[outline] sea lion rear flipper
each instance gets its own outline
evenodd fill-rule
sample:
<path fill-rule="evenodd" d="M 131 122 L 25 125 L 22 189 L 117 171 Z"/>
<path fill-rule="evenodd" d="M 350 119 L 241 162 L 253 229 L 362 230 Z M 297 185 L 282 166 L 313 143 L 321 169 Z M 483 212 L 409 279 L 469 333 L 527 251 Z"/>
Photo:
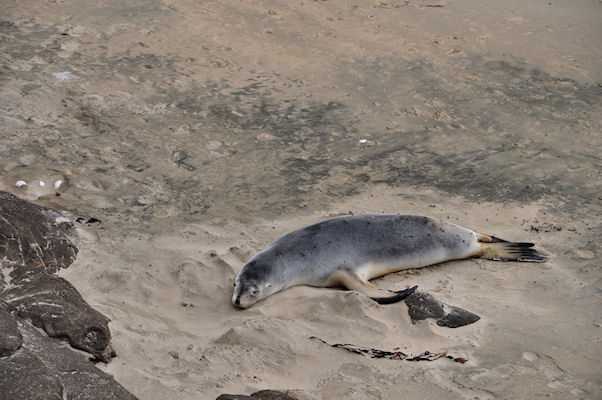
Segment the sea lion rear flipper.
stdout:
<path fill-rule="evenodd" d="M 350 271 L 343 271 L 339 270 L 333 278 L 336 279 L 337 283 L 347 288 L 347 289 L 356 291 L 364 294 L 380 304 L 390 304 L 398 302 L 406 298 L 416 290 L 417 286 L 407 289 L 399 291 L 392 291 L 381 289 L 362 279 L 352 272 Z"/>
<path fill-rule="evenodd" d="M 521 242 L 511 242 L 492 236 L 482 234 L 478 234 L 477 238 L 478 240 L 479 249 L 477 257 L 499 261 L 539 262 L 545 262 L 549 259 L 533 248 L 535 244 L 531 243 Z"/>

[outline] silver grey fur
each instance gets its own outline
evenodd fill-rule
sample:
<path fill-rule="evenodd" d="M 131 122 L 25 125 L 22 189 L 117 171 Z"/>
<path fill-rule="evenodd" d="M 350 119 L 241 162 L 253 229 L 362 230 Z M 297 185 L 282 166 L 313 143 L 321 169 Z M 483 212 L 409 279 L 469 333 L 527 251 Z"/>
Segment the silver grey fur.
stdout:
<path fill-rule="evenodd" d="M 236 278 L 232 302 L 239 307 L 246 308 L 258 301 L 286 288 L 297 285 L 324 287 L 342 284 L 335 278 L 339 275 L 357 277 L 364 281 L 392 272 L 412 268 L 417 268 L 445 261 L 470 257 L 478 251 L 477 233 L 462 227 L 422 216 L 390 214 L 373 214 L 336 217 L 299 229 L 280 238 L 252 258 L 242 269 Z"/>

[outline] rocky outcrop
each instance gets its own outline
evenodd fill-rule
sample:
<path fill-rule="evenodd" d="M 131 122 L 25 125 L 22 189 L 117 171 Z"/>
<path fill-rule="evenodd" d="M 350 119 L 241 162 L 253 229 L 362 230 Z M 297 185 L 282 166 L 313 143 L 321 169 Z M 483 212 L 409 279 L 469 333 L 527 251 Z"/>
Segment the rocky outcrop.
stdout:
<path fill-rule="evenodd" d="M 251 396 L 241 395 L 237 395 L 223 394 L 219 396 L 216 400 L 297 400 L 287 393 L 278 391 L 270 390 L 263 390 L 252 394 Z"/>
<path fill-rule="evenodd" d="M 10 399 L 63 399 L 63 389 L 60 380 L 56 374 L 52 373 L 42 361 L 28 350 L 24 349 L 11 357 L 0 358 L 0 392 Z"/>
<path fill-rule="evenodd" d="M 428 293 L 422 292 L 415 292 L 405 299 L 405 302 L 408 307 L 408 313 L 413 323 L 429 318 L 434 319 L 438 325 L 450 328 L 455 328 L 471 324 L 479 320 L 480 316 L 461 308 L 449 305 L 438 300 Z"/>
<path fill-rule="evenodd" d="M 0 392 L 3 398 L 14 400 L 47 399 L 69 399 L 88 400 L 107 399 L 134 400 L 134 396 L 128 392 L 109 375 L 101 371 L 80 354 L 69 349 L 62 342 L 44 335 L 26 322 L 18 321 L 18 327 L 23 339 L 23 346 L 11 356 L 0 358 Z"/>
<path fill-rule="evenodd" d="M 110 376 L 96 368 L 85 356 L 70 349 L 63 340 L 73 347 L 91 353 L 93 359 L 108 362 L 115 355 L 110 345 L 109 319 L 91 307 L 70 283 L 54 274 L 58 269 L 68 267 L 75 259 L 78 251 L 76 246 L 77 234 L 73 223 L 56 211 L 24 201 L 6 192 L 0 192 L 0 320 L 0 393 L 4 397 L 16 400 L 24 399 L 136 399 Z M 47 336 L 37 330 L 34 326 L 45 330 Z"/>
<path fill-rule="evenodd" d="M 14 354 L 22 345 L 22 338 L 20 332 L 18 331 L 16 319 L 14 317 L 9 311 L 9 306 L 0 300 L 0 358 Z"/>
<path fill-rule="evenodd" d="M 62 278 L 53 275 L 58 269 L 68 267 L 74 260 L 78 251 L 76 246 L 77 232 L 72 222 L 56 211 L 24 201 L 6 192 L 0 192 L 0 257 L 2 257 L 3 290 L 0 294 L 0 299 L 6 302 L 8 309 L 16 311 L 16 315 L 45 330 L 49 336 L 65 339 L 75 348 L 89 352 L 97 359 L 108 362 L 113 352 L 109 346 L 110 336 L 108 325 L 109 319 L 89 306 L 73 286 Z"/>
<path fill-rule="evenodd" d="M 44 329 L 49 336 L 66 339 L 73 347 L 93 354 L 97 359 L 108 362 L 113 352 L 109 346 L 110 338 L 110 332 L 108 326 L 109 319 L 89 306 L 73 286 L 63 278 L 50 275 L 46 275 L 20 285 L 4 292 L 2 296 L 11 308 L 16 311 L 18 316 L 29 321 L 37 327 Z"/>
<path fill-rule="evenodd" d="M 66 268 L 75 260 L 78 251 L 75 243 L 77 239 L 77 232 L 72 222 L 54 210 L 36 205 L 20 199 L 9 193 L 0 191 L 0 259 L 4 266 L 12 262 L 19 266 L 11 274 L 11 280 L 19 281 L 31 275 L 54 273 L 60 268 Z"/>

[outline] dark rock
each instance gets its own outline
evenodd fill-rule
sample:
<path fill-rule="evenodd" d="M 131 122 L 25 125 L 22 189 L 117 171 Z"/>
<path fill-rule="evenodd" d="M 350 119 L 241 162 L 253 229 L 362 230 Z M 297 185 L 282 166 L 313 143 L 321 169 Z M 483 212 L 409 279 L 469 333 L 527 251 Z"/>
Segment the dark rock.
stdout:
<path fill-rule="evenodd" d="M 109 345 L 110 335 L 107 318 L 89 306 L 73 286 L 64 279 L 51 275 L 60 268 L 68 267 L 74 260 L 77 254 L 75 243 L 77 235 L 74 225 L 56 211 L 24 201 L 6 192 L 0 192 L 0 258 L 5 257 L 3 264 L 13 267 L 10 277 L 11 288 L 0 293 L 0 300 L 6 301 L 12 310 L 16 310 L 19 317 L 31 320 L 34 325 L 43 329 L 51 336 L 67 339 L 73 347 L 89 352 L 98 359 L 108 362 L 113 353 Z"/>
<path fill-rule="evenodd" d="M 42 400 L 51 399 L 55 400 L 64 398 L 63 393 L 63 387 L 58 376 L 49 369 L 40 358 L 25 349 L 22 349 L 12 356 L 0 359 L 0 391 L 6 399 L 19 400 L 39 399 Z"/>
<path fill-rule="evenodd" d="M 36 326 L 45 330 L 50 337 L 66 338 L 73 347 L 89 352 L 99 359 L 108 362 L 113 354 L 109 345 L 110 333 L 108 326 L 109 319 L 89 306 L 73 286 L 62 278 L 51 275 L 46 275 L 1 293 L 3 298 L 11 308 L 17 311 L 19 317 L 30 320 Z"/>
<path fill-rule="evenodd" d="M 0 300 L 0 357 L 8 356 L 16 352 L 22 346 L 22 337 L 18 330 L 15 317 L 10 313 L 8 305 Z"/>
<path fill-rule="evenodd" d="M 416 292 L 405 299 L 406 304 L 408 307 L 408 312 L 413 322 L 423 320 L 428 318 L 432 318 L 436 319 L 444 316 L 445 312 L 444 312 L 442 303 L 429 294 L 422 292 Z"/>
<path fill-rule="evenodd" d="M 52 275 L 60 268 L 65 268 L 73 262 L 77 254 L 75 243 L 77 235 L 72 223 L 55 211 L 26 202 L 4 192 L 0 192 L 0 266 L 4 268 L 3 274 L 12 267 L 9 276 L 0 275 L 0 290 L 0 397 L 13 400 L 38 399 L 125 399 L 136 399 L 109 375 L 99 370 L 83 356 L 66 347 L 63 342 L 45 336 L 23 319 L 46 331 L 49 336 L 65 339 L 74 347 L 91 353 L 98 359 L 108 362 L 114 354 L 110 346 L 109 319 L 90 307 L 72 285 L 62 278 Z"/>
<path fill-rule="evenodd" d="M 293 397 L 288 394 L 288 393 L 271 390 L 262 390 L 251 395 L 251 398 L 255 400 L 297 400 Z"/>
<path fill-rule="evenodd" d="M 219 396 L 216 400 L 296 400 L 296 398 L 291 396 L 287 393 L 278 391 L 270 390 L 263 390 L 252 394 L 251 396 L 241 395 L 237 395 L 223 394 Z"/>
<path fill-rule="evenodd" d="M 458 307 L 449 305 L 438 300 L 428 293 L 420 292 L 416 292 L 404 299 L 408 307 L 408 312 L 413 323 L 429 318 L 435 319 L 438 325 L 450 328 L 455 328 L 474 323 L 480 319 L 478 315 Z"/>
<path fill-rule="evenodd" d="M 11 273 L 13 281 L 21 280 L 27 275 L 43 273 L 52 273 L 71 264 L 75 259 L 78 251 L 75 245 L 77 235 L 74 225 L 59 213 L 51 209 L 39 206 L 20 199 L 9 193 L 0 191 L 0 259 L 5 264 L 10 261 L 22 266 Z"/>
<path fill-rule="evenodd" d="M 23 347 L 10 357 L 0 358 L 0 392 L 3 398 L 14 400 L 45 399 L 58 399 L 99 400 L 109 399 L 132 400 L 136 399 L 109 375 L 99 370 L 82 355 L 71 350 L 59 341 L 47 337 L 25 322 L 18 322 L 18 327 L 23 337 Z"/>
<path fill-rule="evenodd" d="M 471 324 L 479 320 L 480 318 L 479 316 L 473 313 L 463 309 L 457 307 L 453 307 L 449 313 L 437 320 L 437 325 L 451 328 L 455 328 Z"/>

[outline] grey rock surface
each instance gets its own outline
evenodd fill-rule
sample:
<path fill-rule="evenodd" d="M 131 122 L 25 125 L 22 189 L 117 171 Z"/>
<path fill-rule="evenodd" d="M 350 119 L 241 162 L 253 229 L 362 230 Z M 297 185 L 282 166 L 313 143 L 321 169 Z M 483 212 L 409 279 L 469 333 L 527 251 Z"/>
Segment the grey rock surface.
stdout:
<path fill-rule="evenodd" d="M 287 393 L 273 390 L 264 390 L 254 393 L 250 396 L 242 395 L 237 395 L 223 394 L 219 396 L 216 400 L 296 400 L 296 398 L 291 396 Z"/>
<path fill-rule="evenodd" d="M 9 193 L 0 191 L 0 256 L 3 260 L 3 274 L 4 291 L 0 292 L 0 300 L 4 300 L 12 311 L 16 311 L 19 317 L 29 320 L 36 326 L 45 330 L 49 336 L 64 338 L 75 348 L 89 352 L 98 359 L 108 362 L 113 352 L 109 346 L 110 336 L 108 325 L 109 319 L 90 307 L 73 286 L 67 280 L 51 275 L 60 268 L 66 268 L 74 261 L 78 251 L 75 245 L 77 234 L 73 223 L 56 211 L 20 199 Z"/>
<path fill-rule="evenodd" d="M 473 323 L 479 320 L 480 318 L 479 316 L 473 313 L 463 309 L 456 307 L 451 307 L 451 310 L 442 317 L 436 320 L 438 325 L 450 328 L 456 328 L 468 325 Z"/>
<path fill-rule="evenodd" d="M 9 306 L 0 300 L 0 357 L 4 357 L 12 354 L 20 348 L 22 344 L 22 337 L 18 330 L 16 320 L 9 310 Z"/>
<path fill-rule="evenodd" d="M 19 321 L 18 326 L 23 338 L 23 347 L 11 356 L 0 358 L 0 391 L 6 399 L 17 400 L 44 399 L 76 399 L 80 400 L 95 399 L 121 399 L 125 400 L 136 399 L 133 395 L 128 392 L 109 375 L 101 371 L 88 361 L 86 357 L 69 349 L 63 342 L 47 337 L 26 322 Z"/>
<path fill-rule="evenodd" d="M 0 191 L 0 264 L 2 273 L 0 283 L 0 398 L 13 400 L 38 399 L 136 399 L 109 375 L 99 370 L 83 355 L 72 350 L 62 341 L 54 338 L 65 339 L 73 347 L 91 353 L 95 359 L 107 362 L 115 355 L 110 346 L 109 319 L 92 308 L 72 285 L 64 279 L 53 275 L 58 269 L 68 267 L 74 260 L 78 251 L 75 245 L 77 234 L 72 223 L 56 211 L 24 201 L 8 193 Z M 35 328 L 31 324 L 44 330 L 48 336 Z"/>
<path fill-rule="evenodd" d="M 63 388 L 58 376 L 47 367 L 42 360 L 27 349 L 22 349 L 10 357 L 0 358 L 0 391 L 6 398 L 15 400 L 26 399 L 63 399 Z"/>
<path fill-rule="evenodd" d="M 36 205 L 18 198 L 9 193 L 0 191 L 0 259 L 4 259 L 2 263 L 13 262 L 21 266 L 10 273 L 12 280 L 21 280 L 32 274 L 51 273 L 55 272 L 60 268 L 66 268 L 75 260 L 78 250 L 76 246 L 77 234 L 73 223 L 54 210 Z"/>
<path fill-rule="evenodd" d="M 110 339 L 110 333 L 108 325 L 109 319 L 89 306 L 73 286 L 63 278 L 50 275 L 46 275 L 6 291 L 1 295 L 12 309 L 16 310 L 19 317 L 29 320 L 36 326 L 43 329 L 51 337 L 64 338 L 75 348 L 89 352 L 99 359 L 106 362 L 110 360 L 112 351 L 109 345 Z"/>
<path fill-rule="evenodd" d="M 455 328 L 471 324 L 479 320 L 480 316 L 461 308 L 449 305 L 438 300 L 430 294 L 423 292 L 415 292 L 404 300 L 408 308 L 408 312 L 413 323 L 429 318 L 434 319 L 438 325 L 450 328 Z"/>

